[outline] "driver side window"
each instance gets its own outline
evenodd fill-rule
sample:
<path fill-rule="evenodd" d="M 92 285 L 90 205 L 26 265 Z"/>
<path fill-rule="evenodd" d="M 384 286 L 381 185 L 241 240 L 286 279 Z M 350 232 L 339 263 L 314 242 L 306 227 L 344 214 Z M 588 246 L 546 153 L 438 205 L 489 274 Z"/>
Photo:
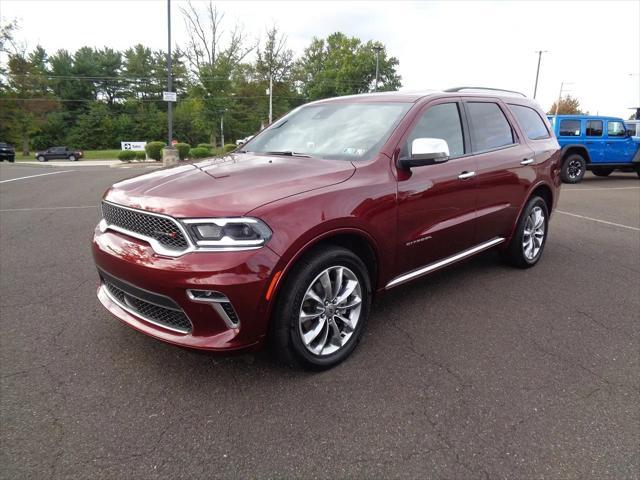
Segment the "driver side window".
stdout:
<path fill-rule="evenodd" d="M 431 106 L 422 115 L 412 130 L 403 147 L 401 154 L 401 158 L 408 158 L 411 150 L 411 145 L 412 141 L 418 138 L 436 138 L 443 139 L 447 142 L 449 149 L 451 158 L 462 156 L 465 152 L 460 114 L 457 103 L 446 103 Z"/>

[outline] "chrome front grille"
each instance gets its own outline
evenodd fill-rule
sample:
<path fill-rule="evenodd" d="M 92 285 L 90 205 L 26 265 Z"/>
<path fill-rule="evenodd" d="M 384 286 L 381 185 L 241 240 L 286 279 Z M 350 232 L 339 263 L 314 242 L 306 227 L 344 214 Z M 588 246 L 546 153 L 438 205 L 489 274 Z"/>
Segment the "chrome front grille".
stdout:
<path fill-rule="evenodd" d="M 150 322 L 174 331 L 182 333 L 190 333 L 193 329 L 190 321 L 182 309 L 169 298 L 148 292 L 129 285 L 123 282 L 113 278 L 101 272 L 102 283 L 107 292 L 108 296 L 121 307 L 129 312 Z M 155 299 L 160 299 L 164 305 L 160 305 L 151 301 Z"/>
<path fill-rule="evenodd" d="M 188 249 L 189 243 L 178 223 L 171 218 L 133 209 L 123 207 L 107 202 L 102 201 L 102 211 L 103 217 L 108 226 L 115 227 L 121 231 L 127 232 L 131 232 L 133 236 L 140 236 L 155 240 L 166 249 L 178 252 L 183 251 Z"/>

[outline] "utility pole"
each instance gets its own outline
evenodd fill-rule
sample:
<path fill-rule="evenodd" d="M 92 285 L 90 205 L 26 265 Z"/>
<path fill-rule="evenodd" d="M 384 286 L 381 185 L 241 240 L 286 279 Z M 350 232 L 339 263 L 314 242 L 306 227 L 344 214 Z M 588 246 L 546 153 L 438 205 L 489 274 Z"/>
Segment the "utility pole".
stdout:
<path fill-rule="evenodd" d="M 564 89 L 565 84 L 571 84 L 571 82 L 563 82 L 565 81 L 561 82 L 561 84 L 558 99 L 556 103 L 556 107 L 555 110 L 554 115 L 557 115 L 558 113 L 559 106 L 562 99 L 563 90 L 565 92 L 567 92 L 568 91 Z"/>
<path fill-rule="evenodd" d="M 538 83 L 540 69 L 541 61 L 541 57 L 543 53 L 548 53 L 548 51 L 544 51 L 540 50 L 535 52 L 538 53 L 538 59 L 536 75 L 535 82 L 533 97 L 534 99 L 536 98 Z"/>
<path fill-rule="evenodd" d="M 168 73 L 167 84 L 167 91 L 172 92 L 172 69 L 171 46 L 171 0 L 167 0 L 167 16 L 168 34 L 167 69 Z M 174 102 L 168 101 L 168 140 L 167 144 L 168 148 L 172 147 L 173 134 L 172 129 L 173 131 L 172 104 Z"/>
<path fill-rule="evenodd" d="M 224 150 L 224 111 L 226 110 L 222 110 L 221 117 L 220 125 L 221 133 L 221 146 Z"/>
<path fill-rule="evenodd" d="M 273 107 L 272 103 L 273 97 L 273 81 L 272 83 L 273 76 L 271 72 L 270 71 L 269 82 L 269 124 L 271 124 L 273 119 L 272 117 L 273 115 Z"/>
<path fill-rule="evenodd" d="M 379 55 L 382 48 L 382 47 L 378 45 L 373 47 L 374 50 L 376 54 L 376 68 L 375 79 L 374 92 L 377 92 L 378 88 L 379 68 Z"/>

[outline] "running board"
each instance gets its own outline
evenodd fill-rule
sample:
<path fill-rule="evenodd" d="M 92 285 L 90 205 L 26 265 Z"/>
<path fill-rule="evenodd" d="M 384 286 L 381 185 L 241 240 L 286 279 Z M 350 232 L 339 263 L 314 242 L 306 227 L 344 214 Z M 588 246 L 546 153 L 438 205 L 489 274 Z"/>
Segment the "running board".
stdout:
<path fill-rule="evenodd" d="M 389 289 L 401 284 L 432 272 L 469 257 L 475 254 L 488 249 L 505 241 L 505 238 L 501 237 L 497 237 L 493 239 L 461 252 L 454 255 L 438 261 L 416 270 L 406 273 L 395 278 L 388 283 L 385 288 Z"/>

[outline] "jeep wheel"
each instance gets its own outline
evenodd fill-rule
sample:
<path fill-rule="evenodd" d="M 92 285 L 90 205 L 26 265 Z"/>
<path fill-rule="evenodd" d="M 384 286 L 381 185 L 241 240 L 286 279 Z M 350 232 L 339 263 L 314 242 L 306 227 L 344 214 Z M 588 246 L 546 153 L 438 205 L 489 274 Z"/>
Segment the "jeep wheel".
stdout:
<path fill-rule="evenodd" d="M 39 162 L 43 162 L 47 160 L 46 159 L 44 156 L 41 155 L 37 157 L 37 159 Z"/>
<path fill-rule="evenodd" d="M 272 324 L 272 340 L 277 355 L 287 364 L 296 364 L 308 369 L 319 370 L 331 368 L 346 359 L 355 348 L 363 333 L 370 309 L 371 285 L 366 267 L 359 257 L 347 249 L 335 246 L 318 250 L 299 261 L 289 275 L 281 290 Z"/>
<path fill-rule="evenodd" d="M 613 168 L 601 167 L 597 167 L 599 168 L 594 168 L 591 170 L 594 175 L 601 177 L 606 177 L 610 175 L 612 173 L 614 169 Z"/>
<path fill-rule="evenodd" d="M 579 183 L 583 178 L 586 168 L 586 163 L 583 157 L 578 154 L 572 154 L 567 157 L 562 164 L 561 175 L 562 181 L 566 183 Z"/>
<path fill-rule="evenodd" d="M 507 248 L 502 253 L 503 259 L 511 265 L 520 268 L 529 268 L 535 265 L 539 260 L 542 254 L 548 233 L 548 211 L 546 203 L 541 197 L 534 196 L 529 200 L 518 221 L 517 227 Z"/>

